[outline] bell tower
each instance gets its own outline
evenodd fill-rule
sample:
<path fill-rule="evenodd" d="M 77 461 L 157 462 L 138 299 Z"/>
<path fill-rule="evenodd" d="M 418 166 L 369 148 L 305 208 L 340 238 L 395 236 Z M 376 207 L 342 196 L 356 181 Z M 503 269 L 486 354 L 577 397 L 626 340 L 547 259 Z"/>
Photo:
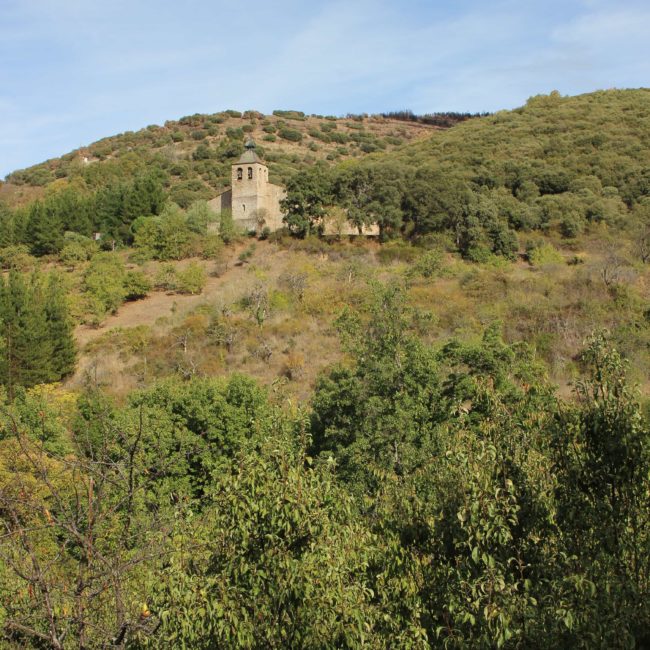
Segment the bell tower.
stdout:
<path fill-rule="evenodd" d="M 251 230 L 256 229 L 258 217 L 262 209 L 267 209 L 268 181 L 268 168 L 262 162 L 256 152 L 256 146 L 254 141 L 251 139 L 246 142 L 245 151 L 239 159 L 232 165 L 231 176 L 232 200 L 232 215 L 234 221 Z"/>

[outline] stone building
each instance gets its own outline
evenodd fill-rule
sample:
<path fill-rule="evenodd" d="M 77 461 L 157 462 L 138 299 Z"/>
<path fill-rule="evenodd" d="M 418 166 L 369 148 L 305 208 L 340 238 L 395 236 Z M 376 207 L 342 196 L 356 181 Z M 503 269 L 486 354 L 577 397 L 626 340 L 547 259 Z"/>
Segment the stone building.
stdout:
<path fill-rule="evenodd" d="M 232 217 L 235 225 L 245 231 L 258 231 L 268 227 L 272 232 L 283 227 L 282 216 L 280 202 L 286 195 L 285 188 L 268 182 L 268 169 L 256 153 L 256 147 L 254 141 L 250 140 L 245 144 L 245 151 L 239 159 L 231 167 L 231 187 L 207 203 L 213 211 L 217 213 L 227 209 L 232 210 Z"/>
<path fill-rule="evenodd" d="M 208 202 L 209 207 L 218 214 L 225 210 L 231 210 L 234 224 L 244 232 L 260 231 L 266 227 L 272 232 L 284 227 L 280 201 L 286 197 L 286 190 L 282 187 L 268 182 L 268 169 L 256 153 L 255 141 L 249 140 L 245 146 L 245 152 L 231 167 L 231 187 Z M 346 219 L 344 212 L 339 211 L 337 216 L 330 216 L 318 224 L 323 234 L 331 236 L 355 236 L 361 234 L 367 236 L 379 236 L 379 227 L 375 224 L 363 227 L 362 233 Z"/>

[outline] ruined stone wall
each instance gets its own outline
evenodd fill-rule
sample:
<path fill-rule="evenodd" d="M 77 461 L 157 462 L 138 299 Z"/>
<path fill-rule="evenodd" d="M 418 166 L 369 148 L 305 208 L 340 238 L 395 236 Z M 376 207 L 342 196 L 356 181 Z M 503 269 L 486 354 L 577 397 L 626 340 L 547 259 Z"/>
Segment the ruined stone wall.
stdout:
<path fill-rule="evenodd" d="M 286 197 L 286 191 L 284 187 L 268 183 L 264 204 L 266 210 L 265 219 L 265 224 L 271 231 L 275 231 L 283 227 L 283 216 L 280 205 L 280 201 Z"/>
<path fill-rule="evenodd" d="M 209 201 L 208 200 L 208 205 L 211 210 L 218 214 L 224 210 L 232 208 L 232 193 L 230 189 L 228 189 Z"/>

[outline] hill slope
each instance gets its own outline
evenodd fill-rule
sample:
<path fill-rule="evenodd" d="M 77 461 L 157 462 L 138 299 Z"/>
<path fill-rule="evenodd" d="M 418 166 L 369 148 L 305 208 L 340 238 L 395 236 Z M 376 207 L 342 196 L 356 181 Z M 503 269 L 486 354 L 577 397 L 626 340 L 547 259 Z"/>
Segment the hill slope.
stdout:
<path fill-rule="evenodd" d="M 81 187 L 96 189 L 155 165 L 167 172 L 173 198 L 185 207 L 192 198 L 209 198 L 229 184 L 230 162 L 242 152 L 244 139 L 249 136 L 256 140 L 269 166 L 272 182 L 282 182 L 297 170 L 322 159 L 330 163 L 347 158 L 362 156 L 374 151 L 391 150 L 402 144 L 427 136 L 439 127 L 408 120 L 391 119 L 378 116 L 352 116 L 348 118 L 310 116 L 294 111 L 276 111 L 274 115 L 267 116 L 255 111 L 226 111 L 210 115 L 197 114 L 166 122 L 163 126 L 152 125 L 136 132 L 128 132 L 109 137 L 55 159 L 9 174 L 5 183 L 0 183 L 0 199 L 12 206 L 21 205 L 42 195 L 45 188 L 67 181 Z"/>

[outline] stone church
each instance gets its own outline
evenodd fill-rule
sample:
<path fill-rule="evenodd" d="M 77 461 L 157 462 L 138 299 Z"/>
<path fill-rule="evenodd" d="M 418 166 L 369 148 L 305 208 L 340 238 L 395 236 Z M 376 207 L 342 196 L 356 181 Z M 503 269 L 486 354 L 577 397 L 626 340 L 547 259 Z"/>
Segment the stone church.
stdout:
<path fill-rule="evenodd" d="M 268 169 L 256 152 L 256 145 L 252 139 L 245 144 L 245 152 L 231 167 L 231 187 L 208 202 L 209 207 L 218 214 L 225 210 L 231 210 L 234 224 L 244 232 L 259 232 L 266 227 L 272 232 L 284 227 L 283 218 L 280 203 L 286 196 L 286 190 L 282 187 L 268 182 Z M 326 219 L 320 224 L 322 233 L 326 235 L 347 236 L 363 235 L 368 236 L 379 236 L 379 227 L 375 224 L 363 227 L 361 231 L 347 220 L 344 211 L 337 219 Z"/>
<path fill-rule="evenodd" d="M 244 231 L 260 231 L 267 226 L 272 232 L 283 227 L 282 214 L 279 202 L 286 196 L 285 188 L 268 182 L 268 169 L 256 153 L 256 144 L 250 139 L 245 146 L 245 151 L 239 159 L 232 165 L 231 174 L 231 187 L 207 203 L 213 211 L 217 213 L 227 209 L 232 210 L 232 217 L 235 225 Z"/>

